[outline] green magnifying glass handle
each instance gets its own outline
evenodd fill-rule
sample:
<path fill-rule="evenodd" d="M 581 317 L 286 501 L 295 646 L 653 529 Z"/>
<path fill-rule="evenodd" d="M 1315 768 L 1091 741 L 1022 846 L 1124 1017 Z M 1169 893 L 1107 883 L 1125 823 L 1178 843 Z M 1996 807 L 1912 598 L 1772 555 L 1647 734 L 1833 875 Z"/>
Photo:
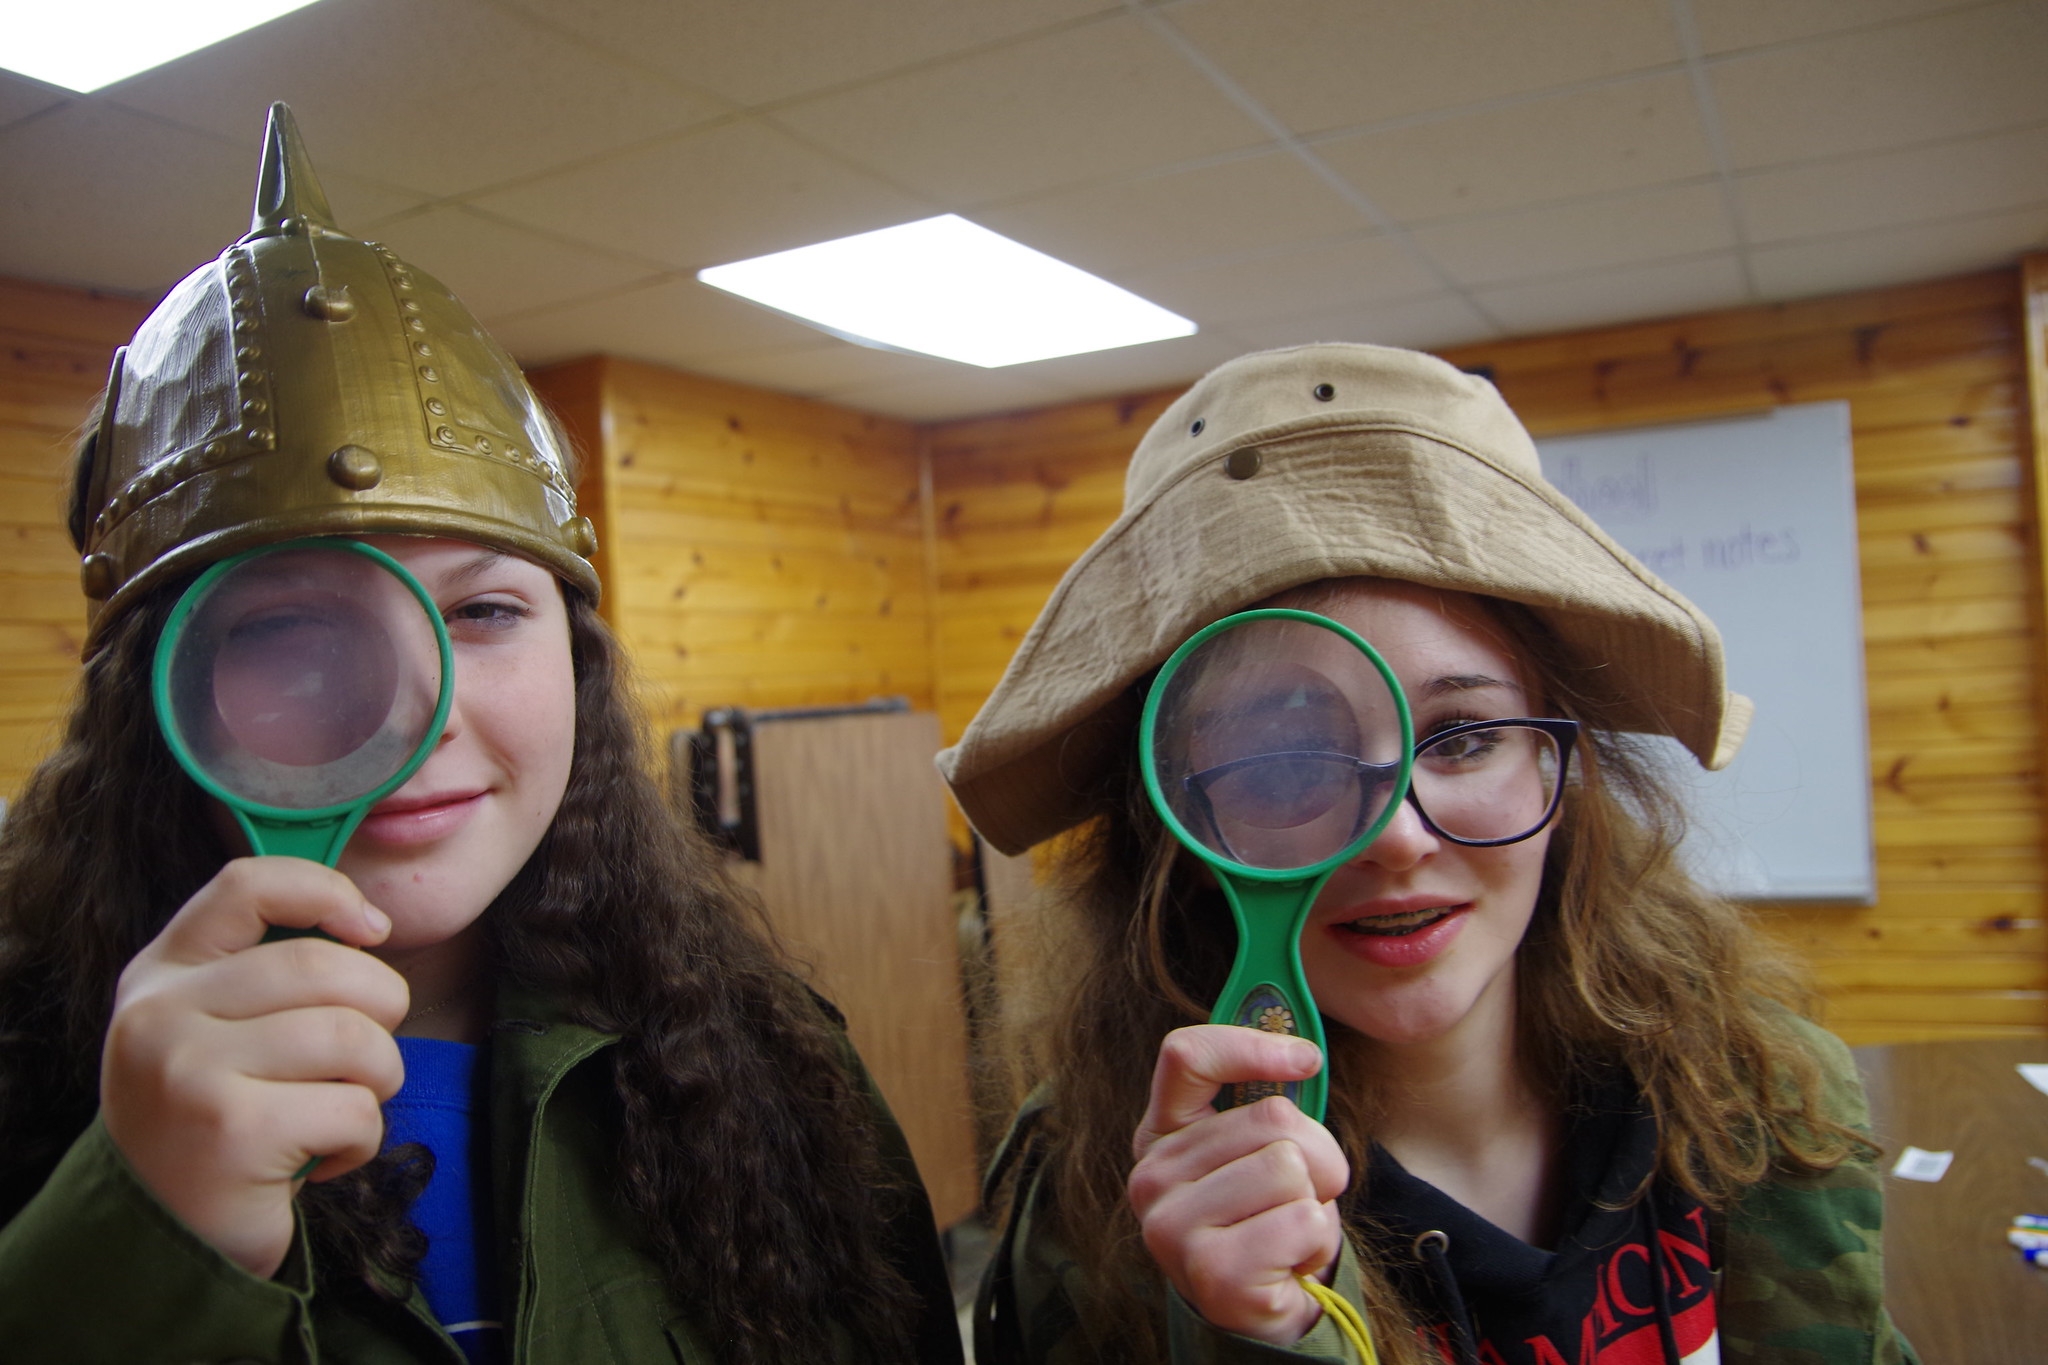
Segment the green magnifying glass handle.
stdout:
<path fill-rule="evenodd" d="M 258 855 L 278 855 L 295 856 L 333 866 L 365 812 L 359 808 L 318 822 L 266 820 L 259 814 L 236 809 L 232 812 L 249 839 L 252 852 Z M 263 936 L 263 943 L 305 937 L 334 938 L 318 928 L 271 925 Z M 292 1176 L 294 1181 L 303 1181 L 317 1166 L 322 1158 L 314 1155 Z"/>
<path fill-rule="evenodd" d="M 358 807 L 317 821 L 266 819 L 262 814 L 238 809 L 233 811 L 255 855 L 290 855 L 333 867 L 365 812 Z M 274 925 L 267 929 L 262 940 L 266 943 L 301 937 L 320 937 L 332 940 L 332 936 L 316 928 L 298 928 Z"/>
<path fill-rule="evenodd" d="M 1302 1037 L 1324 1049 L 1324 1032 L 1300 963 L 1299 942 L 1307 912 L 1328 873 L 1300 881 L 1254 881 L 1219 872 L 1219 877 L 1238 922 L 1240 949 L 1232 972 L 1217 1001 L 1210 1021 Z M 1321 1121 L 1327 1103 L 1327 1067 L 1301 1082 L 1252 1081 L 1225 1086 L 1215 1102 L 1219 1109 L 1234 1107 L 1274 1095 L 1285 1095 L 1313 1120 Z"/>
<path fill-rule="evenodd" d="M 258 855 L 281 855 L 298 857 L 333 867 L 365 812 L 356 808 L 316 822 L 269 820 L 259 814 L 237 810 L 234 814 L 249 839 L 252 852 Z"/>

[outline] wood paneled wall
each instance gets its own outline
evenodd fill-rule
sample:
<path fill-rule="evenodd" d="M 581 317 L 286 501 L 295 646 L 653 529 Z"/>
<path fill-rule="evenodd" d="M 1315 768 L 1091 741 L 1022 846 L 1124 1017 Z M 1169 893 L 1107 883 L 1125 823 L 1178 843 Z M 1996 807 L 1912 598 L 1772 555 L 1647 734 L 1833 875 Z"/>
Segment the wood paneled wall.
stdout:
<path fill-rule="evenodd" d="M 76 680 L 85 622 L 77 556 L 62 525 L 72 448 L 109 373 L 113 351 L 130 337 L 148 309 L 138 301 L 0 278 L 0 797 L 10 797 L 53 741 Z"/>
<path fill-rule="evenodd" d="M 601 357 L 536 372 L 534 382 L 559 410 L 586 453 L 583 498 L 608 562 L 606 614 L 635 657 L 650 710 L 659 728 L 693 725 L 706 706 L 771 707 L 854 702 L 900 694 L 921 710 L 933 706 L 932 623 L 920 499 L 918 432 L 906 423 L 637 363 Z"/>
<path fill-rule="evenodd" d="M 1458 365 L 1489 367 L 1510 403 L 1538 435 L 1706 417 L 1794 402 L 1848 399 L 1854 430 L 1880 897 L 1873 908 L 1762 906 L 1763 922 L 1811 958 L 1835 1028 L 1852 1042 L 2048 1031 L 2048 932 L 2043 923 L 2040 681 L 2043 656 L 2018 271 L 1999 271 L 1929 284 L 1465 348 L 1447 354 Z M 939 607 L 937 638 L 941 713 L 951 739 L 973 714 L 1063 570 L 1118 513 L 1125 459 L 1172 392 L 931 428 Z"/>

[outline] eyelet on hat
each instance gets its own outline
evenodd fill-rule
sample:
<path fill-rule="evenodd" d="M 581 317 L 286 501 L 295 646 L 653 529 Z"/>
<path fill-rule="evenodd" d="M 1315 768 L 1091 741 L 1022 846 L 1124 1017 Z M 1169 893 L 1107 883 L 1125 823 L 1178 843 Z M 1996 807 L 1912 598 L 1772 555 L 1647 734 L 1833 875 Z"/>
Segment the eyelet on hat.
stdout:
<path fill-rule="evenodd" d="M 1326 402 L 1332 400 L 1335 395 L 1335 390 L 1333 385 L 1327 382 L 1316 384 L 1312 391 L 1312 396 L 1318 401 Z"/>
<path fill-rule="evenodd" d="M 1197 418 L 1192 423 L 1189 429 L 1189 436 L 1199 436 L 1205 428 L 1207 422 L 1202 418 Z"/>

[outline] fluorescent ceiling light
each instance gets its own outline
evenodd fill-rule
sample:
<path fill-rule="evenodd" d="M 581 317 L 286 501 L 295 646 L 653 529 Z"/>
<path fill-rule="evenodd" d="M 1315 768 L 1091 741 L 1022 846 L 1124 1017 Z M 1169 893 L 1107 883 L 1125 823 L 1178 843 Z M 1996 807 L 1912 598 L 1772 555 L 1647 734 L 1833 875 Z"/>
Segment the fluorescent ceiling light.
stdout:
<path fill-rule="evenodd" d="M 310 4 L 316 0 L 31 0 L 10 7 L 6 22 L 0 25 L 0 67 L 84 94 L 218 42 Z"/>
<path fill-rule="evenodd" d="M 1080 269 L 951 214 L 702 270 L 697 279 L 861 344 L 920 353 L 992 368 L 1194 334 L 1197 325 Z"/>

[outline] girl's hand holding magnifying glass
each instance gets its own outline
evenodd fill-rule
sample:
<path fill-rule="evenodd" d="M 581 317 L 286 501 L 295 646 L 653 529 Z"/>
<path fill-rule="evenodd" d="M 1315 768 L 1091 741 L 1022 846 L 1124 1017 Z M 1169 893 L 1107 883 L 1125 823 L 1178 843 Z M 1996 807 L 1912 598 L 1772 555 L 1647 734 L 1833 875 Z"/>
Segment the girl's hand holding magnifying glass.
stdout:
<path fill-rule="evenodd" d="M 1326 1279 L 1341 1249 L 1342 1226 L 1334 1201 L 1349 1182 L 1348 1164 L 1332 1134 L 1280 1096 L 1218 1112 L 1212 1104 L 1220 1087 L 1231 1082 L 1304 1080 L 1322 1067 L 1321 1050 L 1307 1041 L 1230 1025 L 1201 1025 L 1174 1030 L 1162 1043 L 1146 1114 L 1132 1142 L 1137 1161 L 1127 1189 L 1151 1255 L 1180 1295 L 1214 1327 L 1278 1345 L 1292 1344 L 1314 1325 L 1321 1311 L 1296 1281 L 1297 1273 Z"/>
<path fill-rule="evenodd" d="M 384 1132 L 380 1104 L 398 1091 L 404 1072 L 393 1034 L 409 1008 L 409 990 L 402 975 L 364 951 L 388 936 L 392 924 L 344 875 L 301 857 L 262 857 L 231 860 L 122 972 L 102 1059 L 100 1105 L 110 1137 L 143 1182 L 191 1229 L 253 1275 L 268 1278 L 281 1266 L 293 1239 L 296 1176 L 315 1155 L 323 1158 L 309 1177 L 317 1181 L 343 1174 L 375 1157 Z M 271 926 L 320 929 L 330 936 L 262 942 Z"/>

